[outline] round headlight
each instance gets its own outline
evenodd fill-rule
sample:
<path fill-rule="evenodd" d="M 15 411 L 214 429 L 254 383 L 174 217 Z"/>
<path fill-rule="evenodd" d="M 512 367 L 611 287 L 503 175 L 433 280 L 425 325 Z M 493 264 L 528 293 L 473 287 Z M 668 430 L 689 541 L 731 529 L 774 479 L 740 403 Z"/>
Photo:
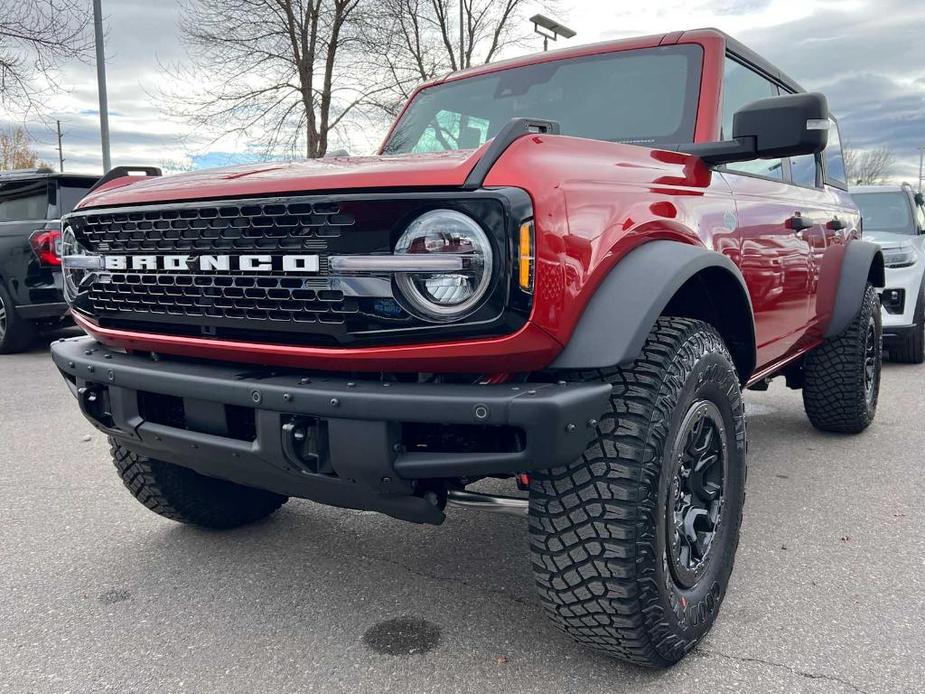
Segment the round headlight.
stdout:
<path fill-rule="evenodd" d="M 79 262 L 81 258 L 91 259 L 96 255 L 91 253 L 77 240 L 73 230 L 70 226 L 65 226 L 62 232 L 60 244 L 60 256 L 62 260 L 62 269 L 65 301 L 72 302 L 80 292 L 80 286 L 89 273 L 87 264 Z"/>
<path fill-rule="evenodd" d="M 459 320 L 475 311 L 488 290 L 492 277 L 493 255 L 490 241 L 478 223 L 466 215 L 452 210 L 434 210 L 424 214 L 411 223 L 399 239 L 394 250 L 396 256 L 413 256 L 423 258 L 442 258 L 449 261 L 458 260 L 457 267 L 451 271 L 426 270 L 426 263 L 422 263 L 422 270 L 397 273 L 395 277 L 399 290 L 412 312 L 429 321 L 448 321 Z"/>

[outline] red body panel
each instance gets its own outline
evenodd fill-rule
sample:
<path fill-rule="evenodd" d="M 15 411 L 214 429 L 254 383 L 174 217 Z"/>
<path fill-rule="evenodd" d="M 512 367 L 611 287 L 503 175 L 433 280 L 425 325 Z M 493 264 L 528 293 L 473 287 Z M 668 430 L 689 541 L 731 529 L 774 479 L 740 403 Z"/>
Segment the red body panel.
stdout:
<path fill-rule="evenodd" d="M 859 222 L 846 193 L 827 189 L 794 194 L 795 187 L 753 177 L 713 172 L 696 156 L 565 136 L 534 135 L 517 139 L 493 166 L 485 182 L 485 187 L 517 186 L 529 192 L 534 206 L 536 237 L 536 292 L 531 320 L 517 333 L 500 338 L 362 349 L 318 348 L 270 345 L 105 330 L 79 317 L 80 325 L 109 345 L 183 355 L 308 368 L 357 371 L 415 371 L 524 372 L 546 367 L 568 341 L 586 305 L 603 278 L 630 251 L 644 242 L 662 238 L 702 246 L 727 255 L 740 266 L 752 296 L 758 342 L 755 381 L 818 343 L 832 310 L 842 255 Z M 86 199 L 82 206 L 116 206 L 176 200 L 241 197 L 282 193 L 416 187 L 459 187 L 480 157 L 483 149 L 432 155 L 407 155 L 262 165 L 137 182 L 120 179 Z M 447 78 L 456 79 L 535 62 L 672 43 L 698 43 L 705 49 L 695 140 L 714 141 L 719 134 L 725 40 L 718 32 L 698 31 L 581 47 L 477 68 Z M 801 210 L 824 221 L 816 228 L 795 234 L 786 228 L 787 219 Z M 827 232 L 823 222 L 838 213 L 850 228 L 838 238 Z"/>

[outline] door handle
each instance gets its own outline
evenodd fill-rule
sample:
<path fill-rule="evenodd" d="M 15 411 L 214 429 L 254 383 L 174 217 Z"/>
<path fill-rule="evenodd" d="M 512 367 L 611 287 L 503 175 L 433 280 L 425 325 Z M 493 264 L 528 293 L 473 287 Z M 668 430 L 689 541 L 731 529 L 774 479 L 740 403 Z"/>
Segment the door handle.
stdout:
<path fill-rule="evenodd" d="M 807 218 L 804 218 L 801 214 L 797 213 L 792 217 L 787 220 L 785 227 L 796 233 L 806 230 L 814 226 L 813 221 Z"/>
<path fill-rule="evenodd" d="M 847 225 L 841 220 L 837 216 L 827 223 L 827 227 L 829 230 L 836 231 L 841 231 L 847 228 Z"/>

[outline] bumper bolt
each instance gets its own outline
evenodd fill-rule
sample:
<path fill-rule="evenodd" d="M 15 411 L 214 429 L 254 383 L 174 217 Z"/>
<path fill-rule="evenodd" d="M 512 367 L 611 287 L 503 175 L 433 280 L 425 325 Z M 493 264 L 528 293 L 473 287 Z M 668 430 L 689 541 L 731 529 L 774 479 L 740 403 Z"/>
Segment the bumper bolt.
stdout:
<path fill-rule="evenodd" d="M 566 430 L 569 434 L 570 433 L 574 432 L 577 428 L 575 424 L 571 423 L 566 426 Z"/>
<path fill-rule="evenodd" d="M 88 368 L 88 372 L 93 373 L 95 372 L 95 366 L 91 365 L 88 365 L 87 370 Z"/>
<path fill-rule="evenodd" d="M 487 419 L 489 415 L 489 411 L 488 407 L 482 404 L 479 404 L 474 407 L 473 412 L 476 419 L 483 420 Z"/>
<path fill-rule="evenodd" d="M 311 379 L 306 377 L 307 378 L 301 378 L 299 382 L 301 386 L 302 385 L 307 385 L 311 383 Z"/>
<path fill-rule="evenodd" d="M 332 398 L 330 401 L 331 406 L 334 407 L 338 407 L 340 404 L 340 400 L 337 398 Z"/>
<path fill-rule="evenodd" d="M 108 353 L 104 355 L 104 359 L 109 360 L 113 359 L 112 358 L 112 354 L 110 353 Z"/>
<path fill-rule="evenodd" d="M 283 396 L 284 401 L 289 402 L 292 400 L 292 395 L 288 393 L 284 393 Z"/>
<path fill-rule="evenodd" d="M 252 401 L 256 404 L 260 404 L 262 401 L 262 396 L 260 392 L 256 390 L 254 390 L 251 394 Z"/>
<path fill-rule="evenodd" d="M 348 388 L 354 388 L 356 387 L 356 383 L 354 382 L 348 382 L 347 385 Z"/>
<path fill-rule="evenodd" d="M 593 428 L 597 426 L 598 422 L 598 420 L 592 418 L 588 420 L 587 424 L 589 428 Z"/>
<path fill-rule="evenodd" d="M 107 376 L 109 381 L 112 382 L 115 380 L 115 375 L 113 370 L 108 370 L 107 372 Z"/>
<path fill-rule="evenodd" d="M 75 366 L 75 362 L 71 361 L 68 361 L 68 367 L 70 368 L 74 368 Z"/>

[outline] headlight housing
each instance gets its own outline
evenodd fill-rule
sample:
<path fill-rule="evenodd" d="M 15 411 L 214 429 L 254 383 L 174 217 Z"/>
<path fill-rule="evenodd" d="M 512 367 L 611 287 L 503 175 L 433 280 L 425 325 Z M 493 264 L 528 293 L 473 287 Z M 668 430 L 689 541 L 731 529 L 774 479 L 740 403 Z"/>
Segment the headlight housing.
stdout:
<path fill-rule="evenodd" d="M 918 256 L 915 248 L 912 243 L 905 242 L 898 246 L 890 248 L 886 248 L 882 249 L 885 266 L 891 268 L 899 268 L 912 266 L 917 262 Z"/>
<path fill-rule="evenodd" d="M 77 239 L 72 228 L 66 225 L 62 231 L 60 243 L 60 251 L 65 301 L 72 304 L 81 291 L 81 286 L 94 270 L 100 268 L 101 256 L 94 254 L 84 247 Z"/>
<path fill-rule="evenodd" d="M 399 296 L 411 312 L 423 319 L 434 322 L 449 322 L 459 320 L 473 313 L 478 307 L 488 292 L 493 276 L 493 252 L 490 240 L 476 221 L 463 213 L 454 210 L 440 209 L 427 212 L 413 221 L 397 241 L 394 251 L 395 256 L 421 261 L 421 271 L 396 272 L 395 279 Z M 435 259 L 444 259 L 447 271 L 435 271 L 424 268 Z"/>

